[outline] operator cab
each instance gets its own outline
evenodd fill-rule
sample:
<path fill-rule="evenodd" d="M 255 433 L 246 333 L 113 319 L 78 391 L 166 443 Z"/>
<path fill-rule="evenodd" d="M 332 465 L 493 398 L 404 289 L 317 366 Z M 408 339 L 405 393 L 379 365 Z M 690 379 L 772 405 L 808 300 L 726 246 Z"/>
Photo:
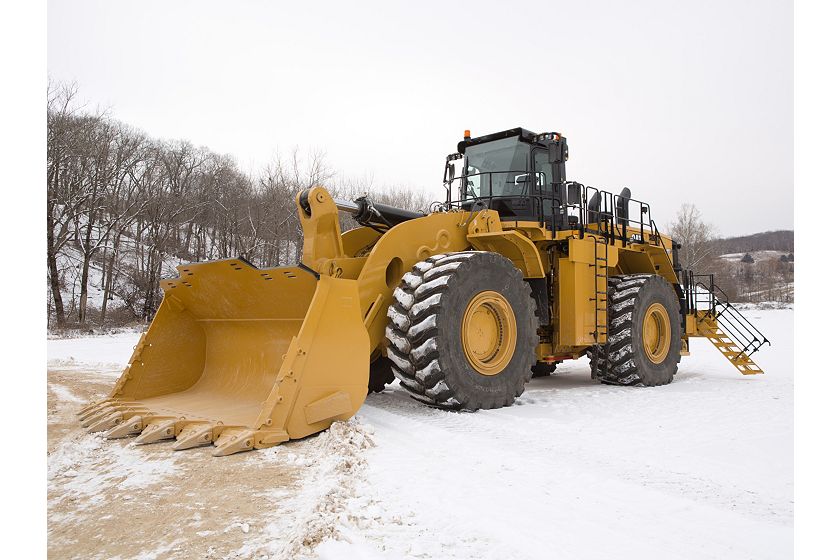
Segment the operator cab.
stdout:
<path fill-rule="evenodd" d="M 458 153 L 448 157 L 448 161 L 463 158 L 463 170 L 460 177 L 455 177 L 452 167 L 448 167 L 449 177 L 448 188 L 457 192 L 455 203 L 465 210 L 488 208 L 498 211 L 502 218 L 523 221 L 538 221 L 553 229 L 568 228 L 569 222 L 566 213 L 569 195 L 565 191 L 565 162 L 568 157 L 568 149 L 565 138 L 557 133 L 536 134 L 522 128 L 508 130 L 474 138 L 466 130 L 464 140 L 458 143 Z"/>

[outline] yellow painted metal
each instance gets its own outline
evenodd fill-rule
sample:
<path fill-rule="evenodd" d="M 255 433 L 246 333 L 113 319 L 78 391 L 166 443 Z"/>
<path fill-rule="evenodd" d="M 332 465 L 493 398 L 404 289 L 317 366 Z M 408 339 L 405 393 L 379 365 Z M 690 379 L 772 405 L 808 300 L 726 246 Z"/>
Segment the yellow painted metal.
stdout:
<path fill-rule="evenodd" d="M 363 403 L 368 388 L 369 340 L 360 316 L 356 281 L 323 276 L 319 279 L 299 268 L 256 269 L 237 259 L 181 266 L 179 279 L 163 281 L 164 299 L 147 333 L 142 336 L 128 366 L 107 399 L 97 407 L 112 425 L 90 422 L 89 428 L 121 428 L 108 434 L 115 437 L 143 430 L 137 441 L 144 443 L 172 438 L 197 444 L 215 442 L 217 455 L 267 446 L 319 432 L 336 419 L 349 419 Z"/>
<path fill-rule="evenodd" d="M 590 234 L 582 239 L 575 238 L 568 241 L 569 247 L 569 261 L 590 265 L 595 265 L 595 240 L 596 236 Z M 611 268 L 616 267 L 618 263 L 620 249 L 612 245 L 607 245 L 607 266 Z"/>
<path fill-rule="evenodd" d="M 668 355 L 672 335 L 670 321 L 667 311 L 661 303 L 653 303 L 645 312 L 642 328 L 643 336 L 643 344 L 645 352 L 649 360 L 656 364 L 662 363 Z"/>
<path fill-rule="evenodd" d="M 686 318 L 685 333 L 685 337 L 700 336 L 697 325 L 697 317 L 693 314 L 687 314 Z"/>
<path fill-rule="evenodd" d="M 557 265 L 559 281 L 552 288 L 555 292 L 556 317 L 558 317 L 557 326 L 554 330 L 555 346 L 567 349 L 578 347 L 588 347 L 595 342 L 592 334 L 595 328 L 595 308 L 591 300 L 595 291 L 595 278 L 589 263 L 572 261 L 571 259 L 560 259 Z"/>
<path fill-rule="evenodd" d="M 515 229 L 503 229 L 496 211 L 483 210 L 469 223 L 467 238 L 471 246 L 477 249 L 498 253 L 508 258 L 522 271 L 525 278 L 544 278 L 545 274 L 540 251 L 529 237 Z"/>
<path fill-rule="evenodd" d="M 382 234 L 370 228 L 364 227 L 358 227 L 342 233 L 341 237 L 344 250 L 347 255 L 351 257 L 364 257 L 368 255 Z"/>
<path fill-rule="evenodd" d="M 703 319 L 697 322 L 698 336 L 705 336 L 731 364 L 737 368 L 742 375 L 750 375 L 763 374 L 764 372 L 747 354 L 743 352 L 737 344 L 721 331 L 713 317 L 706 315 Z"/>
<path fill-rule="evenodd" d="M 500 293 L 493 291 L 482 291 L 471 299 L 464 313 L 461 328 L 461 339 L 463 350 L 473 368 L 482 375 L 493 376 L 502 371 L 509 363 L 514 353 L 517 337 L 515 316 L 509 303 Z"/>
<path fill-rule="evenodd" d="M 652 245 L 640 245 L 634 248 L 649 258 L 652 266 L 652 272 L 661 276 L 666 279 L 669 283 L 678 284 L 679 280 L 673 268 L 670 257 L 664 247 Z"/>
<path fill-rule="evenodd" d="M 303 233 L 303 245 L 301 257 L 301 263 L 313 270 L 320 271 L 322 265 L 325 261 L 346 256 L 344 252 L 337 207 L 327 191 L 321 187 L 316 187 L 299 193 L 296 198 L 296 206 Z M 307 195 L 306 205 L 308 209 L 304 209 L 301 199 L 303 195 Z"/>
<path fill-rule="evenodd" d="M 554 315 L 557 319 L 557 324 L 552 333 L 556 353 L 580 352 L 596 342 L 594 335 L 595 329 L 595 296 L 596 288 L 600 291 L 606 291 L 605 279 L 599 278 L 600 282 L 596 283 L 595 269 L 596 265 L 595 256 L 596 247 L 594 237 L 590 235 L 582 239 L 568 239 L 569 254 L 568 258 L 556 257 L 555 267 L 558 272 L 558 282 L 549 288 L 554 291 L 555 310 Z M 618 261 L 618 249 L 612 246 L 607 246 L 607 269 L 615 267 Z M 599 256 L 603 255 L 603 247 L 599 251 Z"/>
<path fill-rule="evenodd" d="M 404 274 L 420 261 L 437 254 L 467 250 L 471 247 L 466 237 L 466 212 L 432 213 L 427 216 L 398 224 L 387 231 L 372 249 L 358 275 L 357 280 L 362 315 L 369 334 L 370 354 L 384 343 L 385 328 L 388 322 L 387 310 L 393 301 L 393 292 Z"/>

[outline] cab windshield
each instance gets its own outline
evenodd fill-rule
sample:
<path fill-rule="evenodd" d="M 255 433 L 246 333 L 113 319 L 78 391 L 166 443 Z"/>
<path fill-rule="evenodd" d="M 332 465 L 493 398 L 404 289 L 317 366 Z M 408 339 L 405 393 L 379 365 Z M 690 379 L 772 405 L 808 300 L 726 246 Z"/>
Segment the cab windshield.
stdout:
<path fill-rule="evenodd" d="M 469 146 L 465 149 L 465 158 L 463 194 L 464 199 L 494 196 L 507 196 L 528 195 L 528 165 L 529 145 L 519 141 L 517 136 Z"/>

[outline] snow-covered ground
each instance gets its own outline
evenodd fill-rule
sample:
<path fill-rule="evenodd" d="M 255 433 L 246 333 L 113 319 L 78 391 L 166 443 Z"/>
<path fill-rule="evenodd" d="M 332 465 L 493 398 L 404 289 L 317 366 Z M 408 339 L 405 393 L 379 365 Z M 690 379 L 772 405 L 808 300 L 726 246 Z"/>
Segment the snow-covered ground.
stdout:
<path fill-rule="evenodd" d="M 49 366 L 66 368 L 74 366 L 88 370 L 95 369 L 102 373 L 118 377 L 127 363 L 141 334 L 127 330 L 113 335 L 101 335 L 76 338 L 48 339 L 48 362 Z"/>
<path fill-rule="evenodd" d="M 167 445 L 136 447 L 123 441 L 108 442 L 67 424 L 53 440 L 49 462 L 50 548 L 57 555 L 80 543 L 73 535 L 74 522 L 108 517 L 107 499 L 119 497 L 122 512 L 140 487 L 146 489 L 143 508 L 183 509 L 192 529 L 170 535 L 149 530 L 143 554 L 123 543 L 122 557 L 169 558 L 401 558 L 482 559 L 599 558 L 772 559 L 793 556 L 793 311 L 789 309 L 748 309 L 744 312 L 773 342 L 754 357 L 767 374 L 743 378 L 707 341 L 695 339 L 672 385 L 655 388 L 608 387 L 590 381 L 586 360 L 564 364 L 550 377 L 533 380 L 513 407 L 469 414 L 434 410 L 412 401 L 396 384 L 369 398 L 355 419 L 316 437 L 257 452 L 215 459 L 203 448 L 173 454 Z M 48 341 L 52 425 L 84 397 L 107 386 L 131 353 L 137 333 Z M 245 502 L 234 509 L 227 494 L 217 503 L 222 476 Z M 106 538 L 138 537 L 133 522 L 121 525 Z M 106 547 L 91 539 L 87 557 L 108 557 Z M 93 384 L 84 392 L 73 383 L 76 375 Z M 124 480 L 113 473 L 130 472 Z"/>

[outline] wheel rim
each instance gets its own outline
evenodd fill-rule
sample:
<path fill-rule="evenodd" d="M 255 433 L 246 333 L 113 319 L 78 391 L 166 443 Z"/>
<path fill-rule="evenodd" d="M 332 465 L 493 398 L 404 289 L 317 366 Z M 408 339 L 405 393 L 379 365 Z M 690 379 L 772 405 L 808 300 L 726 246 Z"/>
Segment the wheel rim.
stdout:
<path fill-rule="evenodd" d="M 656 364 L 662 363 L 668 355 L 671 341 L 671 327 L 669 317 L 667 311 L 663 305 L 659 303 L 654 303 L 646 311 L 643 323 L 643 345 L 647 356 L 650 361 Z"/>
<path fill-rule="evenodd" d="M 506 367 L 512 358 L 516 344 L 516 322 L 512 307 L 502 295 L 493 291 L 485 291 L 476 295 L 469 303 L 463 317 L 461 335 L 463 350 L 473 368 L 482 375 L 495 376 Z"/>

